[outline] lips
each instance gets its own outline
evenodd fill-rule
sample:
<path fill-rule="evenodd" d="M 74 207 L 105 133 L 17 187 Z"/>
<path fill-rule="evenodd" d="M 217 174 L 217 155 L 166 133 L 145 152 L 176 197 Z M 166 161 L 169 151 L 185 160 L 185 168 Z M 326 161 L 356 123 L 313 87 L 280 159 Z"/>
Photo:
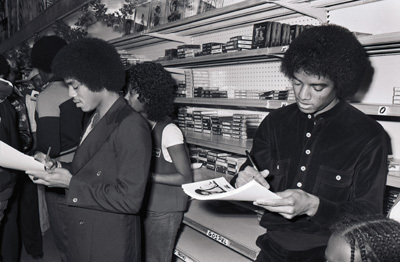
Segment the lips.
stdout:
<path fill-rule="evenodd" d="M 307 109 L 311 108 L 313 106 L 310 104 L 306 104 L 299 101 L 298 100 L 298 105 L 300 108 Z"/>

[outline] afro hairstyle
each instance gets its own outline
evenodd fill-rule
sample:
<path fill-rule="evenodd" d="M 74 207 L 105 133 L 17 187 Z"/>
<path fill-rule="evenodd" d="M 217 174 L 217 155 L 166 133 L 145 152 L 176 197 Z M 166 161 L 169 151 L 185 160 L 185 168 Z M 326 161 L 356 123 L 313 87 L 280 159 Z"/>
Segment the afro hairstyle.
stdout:
<path fill-rule="evenodd" d="M 346 98 L 356 93 L 364 81 L 364 78 L 372 67 L 366 52 L 361 44 L 352 32 L 342 26 L 330 25 L 312 26 L 304 30 L 298 37 L 293 40 L 285 54 L 281 66 L 281 71 L 288 77 L 292 79 L 295 73 L 303 71 L 308 74 L 328 78 L 334 82 L 335 86 L 336 94 L 338 98 Z"/>
<path fill-rule="evenodd" d="M 54 35 L 52 36 L 44 36 L 37 41 L 33 46 L 31 52 L 31 62 L 33 66 L 37 68 L 42 70 L 47 73 L 51 73 L 51 65 L 54 58 L 61 48 L 68 44 L 64 39 Z"/>
<path fill-rule="evenodd" d="M 7 60 L 4 56 L 0 54 L 0 75 L 2 75 L 4 79 L 6 79 L 10 73 L 10 68 L 9 64 Z"/>
<path fill-rule="evenodd" d="M 115 92 L 121 91 L 125 82 L 125 68 L 115 47 L 108 43 L 104 40 L 96 38 L 84 38 L 70 43 L 61 50 L 56 56 L 52 64 L 52 69 L 55 74 L 65 79 L 72 78 L 84 84 L 93 92 L 98 92 L 104 89 Z"/>
<path fill-rule="evenodd" d="M 138 100 L 144 104 L 144 110 L 146 111 L 148 119 L 157 122 L 164 121 L 168 116 L 172 115 L 174 108 L 175 91 L 176 83 L 169 72 L 163 68 L 161 64 L 153 62 L 145 62 L 131 66 L 127 71 L 126 92 L 129 92 L 129 89 L 135 90 L 139 95 Z"/>

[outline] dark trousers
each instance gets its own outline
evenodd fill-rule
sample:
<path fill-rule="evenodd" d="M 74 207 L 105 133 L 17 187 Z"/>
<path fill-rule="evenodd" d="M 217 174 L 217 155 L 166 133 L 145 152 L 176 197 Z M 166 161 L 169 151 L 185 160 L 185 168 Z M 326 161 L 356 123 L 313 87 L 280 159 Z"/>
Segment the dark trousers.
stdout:
<path fill-rule="evenodd" d="M 43 256 L 43 251 L 42 234 L 40 224 L 39 207 L 38 198 L 37 185 L 32 182 L 27 175 L 23 174 L 21 177 L 21 187 L 19 197 L 19 223 L 22 242 L 25 248 L 26 252 L 34 257 L 38 257 Z"/>
<path fill-rule="evenodd" d="M 1 223 L 0 233 L 1 257 L 1 261 L 6 262 L 18 262 L 20 257 L 20 251 L 21 246 L 19 234 L 18 223 L 17 219 L 18 217 L 18 191 L 15 187 L 12 197 L 8 200 L 8 204 L 6 209 L 4 213 L 4 217 Z"/>
<path fill-rule="evenodd" d="M 67 235 L 67 223 L 66 219 L 67 213 L 67 207 L 66 200 L 65 189 L 59 188 L 50 188 L 46 187 L 45 195 L 49 216 L 50 224 L 53 234 L 55 244 L 58 249 L 60 253 L 61 259 L 62 262 L 67 262 L 67 248 L 68 244 Z"/>
<path fill-rule="evenodd" d="M 317 247 L 309 250 L 303 251 L 290 251 L 283 248 L 268 237 L 268 234 L 264 234 L 257 239 L 257 244 L 260 248 L 262 241 L 262 248 L 255 262 L 285 262 L 283 261 L 292 262 L 325 262 L 325 252 L 326 246 Z"/>

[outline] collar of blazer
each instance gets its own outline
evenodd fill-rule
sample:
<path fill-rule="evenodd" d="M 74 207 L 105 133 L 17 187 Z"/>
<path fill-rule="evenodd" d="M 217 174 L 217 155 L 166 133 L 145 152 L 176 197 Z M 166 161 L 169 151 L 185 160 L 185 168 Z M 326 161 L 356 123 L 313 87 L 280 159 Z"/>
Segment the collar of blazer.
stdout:
<path fill-rule="evenodd" d="M 74 175 L 91 159 L 93 155 L 97 153 L 99 149 L 123 119 L 125 119 L 133 110 L 126 102 L 124 98 L 120 97 L 116 101 L 107 112 L 99 121 L 94 128 L 88 135 L 82 143 L 78 148 L 75 154 L 73 162 L 71 168 L 71 174 Z"/>

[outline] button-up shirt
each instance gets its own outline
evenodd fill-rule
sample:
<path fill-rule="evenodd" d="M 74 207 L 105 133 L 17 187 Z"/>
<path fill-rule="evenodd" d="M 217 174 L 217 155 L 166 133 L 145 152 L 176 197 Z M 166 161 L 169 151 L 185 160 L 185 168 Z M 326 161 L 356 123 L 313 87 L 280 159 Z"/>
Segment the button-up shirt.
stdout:
<path fill-rule="evenodd" d="M 383 208 L 383 200 L 387 171 L 387 135 L 381 126 L 374 120 L 344 101 L 340 101 L 334 108 L 317 116 L 302 113 L 295 104 L 271 112 L 260 125 L 255 136 L 251 153 L 259 170 L 269 169 L 270 173 L 267 179 L 273 192 L 279 192 L 288 189 L 300 189 L 318 197 L 320 201 L 319 207 L 315 215 L 311 217 L 304 215 L 289 220 L 276 213 L 265 211 L 260 223 L 263 227 L 267 228 L 269 236 L 286 249 L 291 250 L 305 250 L 318 246 L 326 245 L 330 234 L 329 227 L 345 213 L 357 214 L 374 213 L 381 213 Z M 250 163 L 246 162 L 240 169 L 244 169 Z"/>

